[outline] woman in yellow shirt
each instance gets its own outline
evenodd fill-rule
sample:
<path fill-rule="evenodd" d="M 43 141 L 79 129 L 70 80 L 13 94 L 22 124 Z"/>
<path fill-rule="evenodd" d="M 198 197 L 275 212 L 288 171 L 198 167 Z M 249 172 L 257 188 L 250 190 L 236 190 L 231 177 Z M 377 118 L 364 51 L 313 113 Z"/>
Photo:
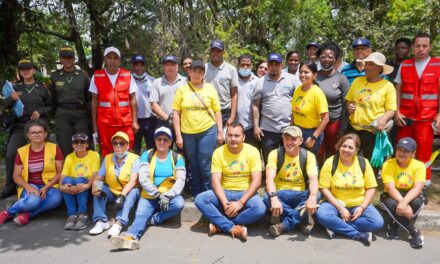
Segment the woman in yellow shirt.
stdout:
<path fill-rule="evenodd" d="M 367 159 L 357 156 L 361 144 L 358 136 L 352 132 L 340 138 L 336 145 L 338 153 L 326 160 L 320 174 L 319 186 L 322 194 L 326 200 L 319 208 L 317 212 L 317 218 L 319 223 L 325 227 L 330 238 L 336 233 L 340 234 L 361 242 L 369 246 L 372 240 L 372 232 L 380 229 L 383 225 L 383 219 L 379 212 L 370 204 L 374 196 L 377 183 L 372 168 Z"/>
<path fill-rule="evenodd" d="M 386 236 L 390 239 L 395 239 L 399 237 L 399 227 L 402 227 L 411 237 L 410 242 L 410 246 L 414 248 L 420 248 L 424 245 L 423 237 L 420 232 L 414 226 L 418 214 L 424 206 L 424 199 L 422 191 L 424 187 L 426 175 L 426 169 L 424 163 L 414 159 L 414 157 L 417 145 L 413 138 L 406 137 L 399 140 L 396 149 L 396 157 L 388 160 L 383 164 L 382 171 L 382 177 L 385 191 L 381 196 L 381 203 L 382 207 L 387 213 L 391 219 Z"/>
<path fill-rule="evenodd" d="M 302 85 L 296 88 L 293 95 L 291 104 L 292 110 L 291 124 L 300 127 L 303 135 L 304 141 L 302 146 L 307 148 L 317 156 L 324 136 L 323 132 L 329 120 L 328 106 L 326 97 L 322 90 L 318 86 L 315 80 L 317 76 L 317 66 L 314 62 L 308 61 L 300 65 L 299 76 Z"/>
<path fill-rule="evenodd" d="M 200 60 L 194 60 L 190 67 L 189 73 L 190 81 L 185 85 L 179 87 L 174 98 L 173 105 L 173 123 L 176 135 L 176 145 L 184 150 L 191 169 L 192 181 L 192 192 L 194 197 L 201 192 L 211 189 L 211 158 L 217 143 L 220 144 L 225 140 L 222 131 L 222 118 L 220 110 L 220 105 L 217 92 L 211 84 L 204 82 L 205 68 L 205 64 Z"/>
<path fill-rule="evenodd" d="M 392 119 L 397 109 L 396 102 L 396 92 L 392 83 L 386 80 L 381 76 L 392 73 L 393 67 L 385 64 L 386 58 L 381 52 L 374 52 L 366 58 L 362 60 L 357 60 L 365 64 L 365 77 L 359 77 L 354 80 L 347 94 L 346 99 L 349 115 L 349 125 L 346 132 L 359 134 L 362 144 L 361 149 L 365 158 L 370 159 L 375 145 L 376 131 L 381 131 L 385 129 L 388 121 Z"/>

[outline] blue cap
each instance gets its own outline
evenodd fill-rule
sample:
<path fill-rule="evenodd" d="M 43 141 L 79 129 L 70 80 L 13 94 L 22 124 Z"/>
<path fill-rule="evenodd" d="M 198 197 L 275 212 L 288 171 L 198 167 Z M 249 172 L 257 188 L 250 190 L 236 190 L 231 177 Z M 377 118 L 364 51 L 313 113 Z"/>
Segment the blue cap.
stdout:
<path fill-rule="evenodd" d="M 275 53 L 270 53 L 267 59 L 267 62 L 274 61 L 279 62 L 277 63 L 281 63 L 283 62 L 283 58 L 281 54 Z"/>
<path fill-rule="evenodd" d="M 144 56 L 139 54 L 134 54 L 136 55 L 133 55 L 131 60 L 132 64 L 139 62 L 141 62 L 145 63 L 146 61 Z"/>
<path fill-rule="evenodd" d="M 220 49 L 222 52 L 224 49 L 224 42 L 220 40 L 216 39 L 217 40 L 213 40 L 210 45 L 210 49 L 215 48 Z"/>
<path fill-rule="evenodd" d="M 364 46 L 371 47 L 371 45 L 370 41 L 366 38 L 362 37 L 355 39 L 353 42 L 352 46 L 353 48 L 357 46 Z"/>
<path fill-rule="evenodd" d="M 317 42 L 311 42 L 306 46 L 306 50 L 307 49 L 312 46 L 315 47 L 319 48 L 320 46 L 321 45 Z"/>
<path fill-rule="evenodd" d="M 417 145 L 415 141 L 415 140 L 410 137 L 403 137 L 405 138 L 401 138 L 396 146 L 396 148 L 400 148 L 399 147 L 406 149 L 408 151 L 412 152 L 416 150 L 417 149 Z"/>
<path fill-rule="evenodd" d="M 165 55 L 162 59 L 162 64 L 166 63 L 167 62 L 171 62 L 178 63 L 178 60 L 176 56 L 172 55 Z"/>

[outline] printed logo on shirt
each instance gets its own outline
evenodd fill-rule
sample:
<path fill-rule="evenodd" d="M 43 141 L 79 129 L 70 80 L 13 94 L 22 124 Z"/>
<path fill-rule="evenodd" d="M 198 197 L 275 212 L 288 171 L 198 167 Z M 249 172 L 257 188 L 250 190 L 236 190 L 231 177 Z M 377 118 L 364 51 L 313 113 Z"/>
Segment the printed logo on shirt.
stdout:
<path fill-rule="evenodd" d="M 412 175 L 406 172 L 400 172 L 397 177 L 398 187 L 401 188 L 409 188 L 413 183 L 413 179 Z"/>
<path fill-rule="evenodd" d="M 83 177 L 87 178 L 89 176 L 87 175 L 89 170 L 88 166 L 82 163 L 79 164 L 77 164 L 74 168 L 75 173 L 77 177 Z"/>
<path fill-rule="evenodd" d="M 332 88 L 336 89 L 334 90 L 339 89 L 337 88 L 341 85 L 340 84 L 339 82 L 333 82 L 332 84 Z"/>
<path fill-rule="evenodd" d="M 246 176 L 246 177 L 250 175 L 249 174 L 248 172 L 245 172 L 245 162 L 248 163 L 248 161 L 242 162 L 244 161 L 237 160 L 235 160 L 231 162 L 227 167 L 228 174 L 226 175 L 225 176 L 229 178 L 236 178 Z"/>
<path fill-rule="evenodd" d="M 219 79 L 219 83 L 224 84 L 229 84 L 229 79 L 225 77 L 220 77 Z"/>
<path fill-rule="evenodd" d="M 289 163 L 285 165 L 284 170 L 285 168 L 285 173 L 284 177 L 280 177 L 279 181 L 280 180 L 282 182 L 289 182 L 298 183 L 303 181 L 303 178 L 298 176 L 300 176 L 300 171 L 299 164 L 295 162 L 293 163 Z"/>

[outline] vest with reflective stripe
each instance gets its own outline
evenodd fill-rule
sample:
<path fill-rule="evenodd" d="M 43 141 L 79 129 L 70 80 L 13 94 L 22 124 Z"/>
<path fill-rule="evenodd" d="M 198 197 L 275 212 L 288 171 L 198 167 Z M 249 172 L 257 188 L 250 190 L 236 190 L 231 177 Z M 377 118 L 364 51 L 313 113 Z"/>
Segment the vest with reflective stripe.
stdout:
<path fill-rule="evenodd" d="M 129 90 L 131 78 L 130 71 L 120 68 L 118 76 L 114 87 L 113 87 L 105 70 L 99 70 L 94 73 L 94 79 L 98 92 L 98 100 L 97 123 L 114 126 L 127 125 L 132 125 L 132 118 L 129 95 Z"/>
<path fill-rule="evenodd" d="M 56 151 L 56 144 L 51 143 L 46 141 L 44 149 L 44 165 L 42 173 L 42 179 L 45 184 L 49 183 L 56 175 L 56 167 L 55 163 Z M 18 149 L 17 151 L 23 165 L 22 177 L 26 183 L 28 182 L 29 164 L 28 164 L 30 148 L 30 143 Z M 24 188 L 19 186 L 17 193 L 19 199 Z M 57 188 L 60 186 L 56 184 L 52 187 Z"/>
<path fill-rule="evenodd" d="M 418 77 L 415 65 L 415 59 L 410 59 L 402 62 L 401 69 L 401 75 L 402 83 L 401 87 L 400 112 L 409 118 L 420 121 L 432 121 L 435 117 L 438 111 L 438 105 L 439 89 L 440 85 L 439 81 L 440 75 L 440 58 L 431 58 L 422 74 L 421 78 Z"/>
<path fill-rule="evenodd" d="M 119 177 L 116 177 L 115 170 L 115 164 L 113 160 L 114 153 L 108 154 L 105 158 L 105 169 L 106 167 L 105 183 L 109 186 L 110 190 L 113 194 L 117 195 L 121 194 L 124 186 L 130 181 L 131 177 L 131 171 L 135 160 L 139 158 L 139 156 L 130 152 L 128 152 L 124 165 L 120 169 Z"/>

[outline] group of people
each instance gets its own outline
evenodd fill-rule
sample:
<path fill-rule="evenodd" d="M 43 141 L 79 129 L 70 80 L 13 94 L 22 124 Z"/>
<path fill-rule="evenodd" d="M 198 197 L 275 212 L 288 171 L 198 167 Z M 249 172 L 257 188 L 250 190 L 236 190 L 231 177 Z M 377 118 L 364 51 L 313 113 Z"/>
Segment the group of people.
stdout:
<path fill-rule="evenodd" d="M 155 79 L 146 73 L 144 56 L 137 54 L 132 57 L 132 72 L 121 68 L 121 53 L 116 47 L 110 47 L 104 50 L 105 69 L 96 71 L 91 78 L 74 67 L 74 50 L 70 47 L 61 47 L 60 58 L 63 68 L 52 73 L 50 90 L 34 80 L 35 67 L 29 59 L 20 60 L 18 67 L 21 79 L 14 87 L 15 91 L 5 101 L 5 108 L 10 110 L 19 99 L 24 105 L 23 115 L 14 117 L 10 123 L 6 158 L 7 180 L 3 196 L 11 195 L 18 184 L 18 202 L 0 213 L 0 224 L 11 218 L 19 225 L 26 225 L 29 218 L 58 206 L 64 197 L 69 213 L 65 229 L 85 229 L 88 223 L 87 200 L 90 191 L 93 196 L 93 227 L 89 234 L 100 234 L 106 229 L 115 247 L 133 249 L 140 247 L 138 241 L 147 225 L 160 224 L 182 210 L 184 201 L 181 195 L 187 176 L 191 175 L 190 190 L 196 206 L 210 222 L 208 234 L 223 232 L 247 240 L 246 225 L 256 221 L 267 213 L 271 215 L 269 233 L 275 237 L 298 226 L 307 235 L 314 224 L 313 213 L 330 235 L 341 234 L 370 245 L 373 231 L 382 227 L 383 219 L 371 204 L 377 184 L 376 177 L 382 176 L 385 187 L 381 202 L 391 219 L 386 237 L 397 238 L 399 226 L 411 235 L 410 245 L 417 248 L 423 245 L 423 236 L 413 227 L 416 216 L 424 204 L 423 189 L 430 181 L 430 168 L 423 164 L 429 160 L 435 127 L 440 127 L 439 98 L 440 60 L 429 56 L 433 44 L 429 34 L 419 33 L 410 44 L 406 38 L 396 41 L 396 47 L 407 44 L 408 55 L 396 58 L 401 64 L 394 69 L 381 52 L 372 52 L 370 40 L 358 37 L 352 44 L 355 59 L 350 65 L 342 60 L 342 51 L 335 42 L 307 44 L 308 60 L 301 62 L 300 52 L 287 52 L 285 69 L 282 55 L 272 52 L 253 74 L 254 63 L 251 55 L 243 54 L 238 59 L 237 68 L 224 61 L 225 44 L 220 40 L 211 41 L 208 63 L 187 58 L 182 61 L 184 72 L 179 74 L 179 61 L 173 54 L 162 57 L 163 76 Z M 396 156 L 373 169 L 370 163 L 378 136 L 397 127 Z M 49 133 L 46 121 L 53 112 L 58 146 L 45 141 Z M 129 224 L 128 213 L 139 199 L 135 219 L 124 236 L 120 236 L 121 230 Z M 106 213 L 106 202 L 114 202 L 116 217 L 111 228 Z M 266 196 L 262 199 L 255 193 L 261 184 L 263 171 L 266 179 Z M 87 149 L 92 141 L 99 142 L 102 162 L 98 153 Z M 139 157 L 143 140 L 148 149 Z M 408 58 L 411 46 L 415 57 Z M 395 78 L 389 82 L 388 74 L 395 74 Z M 171 150 L 174 143 L 177 151 Z"/>

